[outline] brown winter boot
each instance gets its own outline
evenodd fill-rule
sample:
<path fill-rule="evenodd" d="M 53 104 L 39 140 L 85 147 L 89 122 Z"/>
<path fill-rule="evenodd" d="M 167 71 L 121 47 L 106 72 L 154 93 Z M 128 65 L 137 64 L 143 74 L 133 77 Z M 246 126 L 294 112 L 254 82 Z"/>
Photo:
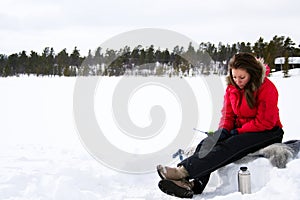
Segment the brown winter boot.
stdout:
<path fill-rule="evenodd" d="M 194 194 L 193 190 L 191 189 L 195 186 L 194 185 L 192 181 L 190 182 L 185 179 L 177 180 L 172 180 L 164 179 L 160 181 L 158 185 L 161 191 L 169 195 L 170 195 L 182 198 L 192 198 Z"/>
<path fill-rule="evenodd" d="M 185 178 L 189 176 L 189 175 L 187 171 L 183 166 L 179 166 L 175 168 L 159 165 L 157 167 L 157 171 L 159 175 L 162 179 L 175 180 L 180 180 Z"/>

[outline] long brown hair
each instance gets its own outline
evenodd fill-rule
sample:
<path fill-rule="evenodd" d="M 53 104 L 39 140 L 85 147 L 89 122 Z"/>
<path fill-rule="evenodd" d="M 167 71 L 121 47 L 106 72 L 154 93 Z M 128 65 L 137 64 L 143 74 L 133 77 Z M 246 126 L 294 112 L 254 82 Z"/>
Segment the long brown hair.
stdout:
<path fill-rule="evenodd" d="M 227 83 L 233 85 L 238 88 L 239 88 L 236 84 L 233 79 L 232 73 L 232 69 L 243 69 L 247 71 L 250 75 L 250 79 L 248 83 L 245 85 L 244 89 L 244 93 L 248 104 L 250 108 L 251 108 L 255 107 L 256 103 L 256 92 L 257 90 L 261 85 L 263 81 L 264 75 L 264 67 L 262 63 L 256 59 L 256 58 L 253 54 L 240 52 L 242 53 L 235 54 L 230 60 L 228 65 L 229 69 L 229 74 L 227 78 Z"/>

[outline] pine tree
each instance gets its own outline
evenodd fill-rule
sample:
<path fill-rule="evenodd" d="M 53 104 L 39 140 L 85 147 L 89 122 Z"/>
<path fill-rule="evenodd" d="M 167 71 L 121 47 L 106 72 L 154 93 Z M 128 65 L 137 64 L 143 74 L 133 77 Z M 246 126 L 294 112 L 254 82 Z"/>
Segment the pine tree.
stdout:
<path fill-rule="evenodd" d="M 19 53 L 18 61 L 17 72 L 15 73 L 20 74 L 25 74 L 26 68 L 28 68 L 29 63 L 29 59 L 27 55 L 26 56 L 26 51 L 21 51 L 23 52 Z"/>
<path fill-rule="evenodd" d="M 187 60 L 186 67 L 188 67 L 184 70 L 188 70 L 189 69 L 189 65 L 191 65 L 191 67 L 197 66 L 196 65 L 197 61 L 197 57 L 195 49 L 192 45 L 192 42 L 190 42 L 187 50 L 183 55 L 184 59 Z"/>
<path fill-rule="evenodd" d="M 55 56 L 54 49 L 52 48 L 46 47 L 43 51 L 41 59 L 42 59 L 42 63 L 43 63 L 40 70 L 43 75 L 55 75 L 54 64 L 55 63 L 54 56 Z"/>
<path fill-rule="evenodd" d="M 260 58 L 264 58 L 265 60 L 266 56 L 265 50 L 267 45 L 267 44 L 261 36 L 258 41 L 254 43 L 253 50 L 256 55 Z"/>
<path fill-rule="evenodd" d="M 38 77 L 40 73 L 40 65 L 42 61 L 40 57 L 37 52 L 31 51 L 29 58 L 29 64 L 28 68 L 25 69 L 26 74 L 28 75 L 32 74 L 36 74 Z"/>
<path fill-rule="evenodd" d="M 55 75 L 55 69 L 54 71 L 55 67 L 55 53 L 53 48 L 51 46 L 49 54 L 47 57 L 47 65 L 48 69 L 46 70 L 48 70 L 48 74 L 51 75 Z"/>
<path fill-rule="evenodd" d="M 58 74 L 59 76 L 63 75 L 68 76 L 70 75 L 69 65 L 70 66 L 69 56 L 66 50 L 67 49 L 63 49 L 61 52 L 60 51 L 56 57 L 56 61 L 58 68 Z"/>
<path fill-rule="evenodd" d="M 102 64 L 103 66 L 104 60 L 103 55 L 101 51 L 103 49 L 100 47 L 98 47 L 95 53 L 94 60 L 94 62 L 93 62 L 95 66 L 97 66 L 96 74 L 98 75 L 102 75 L 103 73 L 102 68 Z"/>
<path fill-rule="evenodd" d="M 162 61 L 162 53 L 159 47 L 155 52 L 154 57 L 155 55 L 155 62 L 161 63 Z"/>
<path fill-rule="evenodd" d="M 174 47 L 172 54 L 172 60 L 171 58 L 173 69 L 175 70 L 175 74 L 177 74 L 178 76 L 180 66 L 183 64 L 184 60 L 183 56 L 182 58 L 184 52 L 184 48 L 177 45 L 177 46 Z M 171 76 L 170 74 L 169 76 Z"/>
<path fill-rule="evenodd" d="M 289 61 L 288 60 L 289 58 L 287 50 L 284 54 L 284 59 L 285 59 L 283 67 L 283 75 L 284 73 L 283 77 L 285 78 L 289 77 Z"/>
<path fill-rule="evenodd" d="M 238 46 L 239 52 L 245 52 L 252 53 L 251 43 L 248 42 L 246 45 L 245 42 L 240 42 L 242 43 L 238 43 Z"/>
<path fill-rule="evenodd" d="M 78 68 L 81 64 L 82 63 L 80 58 L 80 54 L 79 51 L 75 45 L 75 47 L 73 51 L 70 56 L 70 65 L 73 66 L 77 67 Z"/>
<path fill-rule="evenodd" d="M 16 54 L 13 54 L 9 56 L 8 57 L 7 66 L 6 64 L 5 71 L 5 76 L 13 76 L 17 74 L 18 62 L 18 54 L 14 53 Z"/>
<path fill-rule="evenodd" d="M 165 49 L 162 53 L 162 60 L 164 64 L 169 64 L 170 60 L 170 54 L 168 50 L 169 49 Z"/>
<path fill-rule="evenodd" d="M 148 63 L 154 63 L 155 62 L 154 47 L 152 44 L 146 51 L 146 55 L 145 62 Z"/>
<path fill-rule="evenodd" d="M 139 56 L 140 54 L 140 50 L 142 46 L 140 45 L 139 45 L 132 50 L 134 51 L 132 51 L 130 56 L 131 62 L 134 66 L 138 65 Z"/>
<path fill-rule="evenodd" d="M 286 53 L 287 51 L 288 56 L 294 56 L 294 49 L 295 49 L 294 47 L 295 43 L 291 40 L 292 39 L 288 37 L 284 40 L 283 47 L 285 51 Z"/>
<path fill-rule="evenodd" d="M 140 63 L 137 65 L 142 65 L 146 63 L 146 53 L 143 47 L 140 51 L 139 59 L 138 63 Z"/>
<path fill-rule="evenodd" d="M 0 55 L 0 74 L 1 78 L 3 76 L 5 65 L 6 67 L 7 57 L 5 55 L 1 54 Z"/>

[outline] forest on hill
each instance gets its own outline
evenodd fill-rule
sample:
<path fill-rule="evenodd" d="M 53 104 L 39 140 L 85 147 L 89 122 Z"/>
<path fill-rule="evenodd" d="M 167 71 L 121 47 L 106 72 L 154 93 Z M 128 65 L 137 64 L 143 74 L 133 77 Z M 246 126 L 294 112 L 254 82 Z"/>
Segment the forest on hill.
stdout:
<path fill-rule="evenodd" d="M 118 50 L 97 48 L 95 52 L 89 51 L 87 56 L 81 56 L 80 51 L 76 46 L 69 55 L 66 48 L 55 54 L 54 48 L 46 46 L 41 54 L 32 50 L 30 53 L 23 51 L 9 55 L 0 54 L 0 77 L 27 75 L 46 76 L 93 76 L 97 75 L 108 76 L 137 75 L 173 75 L 186 74 L 192 72 L 197 74 L 208 74 L 212 72 L 216 72 L 216 74 L 226 74 L 228 60 L 235 54 L 239 52 L 250 52 L 254 54 L 259 58 L 263 58 L 265 62 L 273 69 L 275 69 L 274 59 L 280 57 L 300 57 L 300 45 L 296 45 L 290 37 L 280 36 L 275 35 L 271 40 L 267 42 L 261 37 L 253 44 L 246 42 L 239 42 L 229 45 L 221 42 L 217 45 L 207 42 L 200 43 L 198 47 L 194 47 L 191 42 L 186 49 L 180 46 L 175 46 L 172 50 L 168 49 L 161 49 L 152 45 L 148 47 L 144 47 L 140 45 L 133 48 L 126 46 Z M 288 64 L 285 64 L 285 70 L 289 69 Z"/>

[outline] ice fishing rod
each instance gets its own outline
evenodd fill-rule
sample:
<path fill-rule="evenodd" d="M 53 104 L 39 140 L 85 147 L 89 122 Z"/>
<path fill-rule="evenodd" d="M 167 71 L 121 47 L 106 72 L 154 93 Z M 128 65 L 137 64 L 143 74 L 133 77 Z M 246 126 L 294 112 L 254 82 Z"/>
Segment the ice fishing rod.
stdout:
<path fill-rule="evenodd" d="M 175 152 L 172 156 L 172 158 L 176 158 L 178 156 L 181 161 L 183 160 L 184 150 L 180 149 L 178 149 L 177 152 Z M 196 128 L 193 128 L 193 130 L 198 132 L 203 133 L 207 135 L 214 133 L 211 131 L 203 131 Z"/>
<path fill-rule="evenodd" d="M 211 131 L 203 131 L 196 128 L 193 128 L 193 130 L 198 132 L 206 134 L 206 135 L 214 133 Z"/>

